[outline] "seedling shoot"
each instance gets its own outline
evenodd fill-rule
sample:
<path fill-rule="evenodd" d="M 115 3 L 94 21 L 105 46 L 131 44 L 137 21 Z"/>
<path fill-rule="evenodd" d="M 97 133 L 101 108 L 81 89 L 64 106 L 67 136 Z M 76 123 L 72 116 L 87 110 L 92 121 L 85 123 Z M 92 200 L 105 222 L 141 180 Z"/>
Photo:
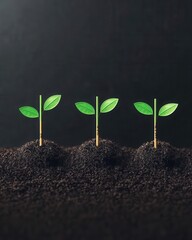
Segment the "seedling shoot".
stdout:
<path fill-rule="evenodd" d="M 39 112 L 36 108 L 29 106 L 24 106 L 19 108 L 19 110 L 21 113 L 23 115 L 28 118 L 39 118 L 39 146 L 42 146 L 43 142 L 43 111 L 48 111 L 54 109 L 59 103 L 61 99 L 61 95 L 54 95 L 50 97 L 45 101 L 44 106 L 43 104 L 42 95 L 39 95 Z"/>
<path fill-rule="evenodd" d="M 178 105 L 177 103 L 169 103 L 162 106 L 159 111 L 157 116 L 157 101 L 155 97 L 154 102 L 153 110 L 152 107 L 150 105 L 144 102 L 135 102 L 134 105 L 138 112 L 145 115 L 153 115 L 154 119 L 154 147 L 156 150 L 157 146 L 157 117 L 165 117 L 170 115 L 177 109 Z"/>
<path fill-rule="evenodd" d="M 119 99 L 117 98 L 112 98 L 105 100 L 101 105 L 99 109 L 99 99 L 97 95 L 96 98 L 95 108 L 90 104 L 86 102 L 79 102 L 75 103 L 76 108 L 82 113 L 88 115 L 95 115 L 95 121 L 96 139 L 96 145 L 98 148 L 99 144 L 99 117 L 100 113 L 107 113 L 111 111 L 115 108 L 118 103 Z"/>

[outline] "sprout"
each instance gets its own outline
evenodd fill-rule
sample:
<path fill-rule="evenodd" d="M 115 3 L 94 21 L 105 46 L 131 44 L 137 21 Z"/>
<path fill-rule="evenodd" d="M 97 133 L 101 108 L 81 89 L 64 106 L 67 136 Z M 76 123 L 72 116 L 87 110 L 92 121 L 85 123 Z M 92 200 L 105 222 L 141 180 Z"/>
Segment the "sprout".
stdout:
<path fill-rule="evenodd" d="M 99 110 L 99 99 L 97 95 L 96 97 L 96 106 L 95 108 L 90 104 L 86 102 L 79 102 L 75 103 L 75 105 L 80 112 L 87 115 L 95 115 L 96 119 L 96 127 L 95 125 L 96 131 L 96 145 L 98 148 L 99 144 L 99 113 L 107 113 L 111 111 L 115 108 L 118 103 L 119 99 L 117 98 L 112 98 L 105 100 L 101 105 Z"/>
<path fill-rule="evenodd" d="M 42 105 L 42 95 L 40 95 L 39 98 L 39 111 L 33 107 L 29 106 L 24 106 L 19 108 L 19 110 L 25 117 L 32 118 L 39 118 L 39 146 L 42 146 L 43 140 L 43 131 L 42 117 L 43 111 L 48 111 L 54 109 L 59 103 L 61 99 L 61 95 L 54 95 L 48 98 L 45 102 L 43 106 Z"/>
<path fill-rule="evenodd" d="M 144 102 L 135 102 L 134 105 L 138 112 L 145 115 L 153 115 L 154 117 L 154 148 L 157 148 L 157 136 L 156 138 L 157 132 L 157 126 L 156 128 L 157 122 L 157 101 L 158 100 L 154 99 L 154 109 L 148 104 Z M 158 116 L 161 117 L 165 117 L 170 115 L 177 109 L 178 105 L 177 103 L 169 103 L 161 107 L 158 113 Z"/>

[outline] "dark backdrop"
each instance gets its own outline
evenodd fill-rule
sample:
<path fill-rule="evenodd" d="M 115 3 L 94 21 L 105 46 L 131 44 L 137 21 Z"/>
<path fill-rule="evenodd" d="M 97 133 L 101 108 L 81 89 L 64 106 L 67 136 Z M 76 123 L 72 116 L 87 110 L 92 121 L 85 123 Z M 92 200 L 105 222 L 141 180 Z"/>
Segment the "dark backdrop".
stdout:
<path fill-rule="evenodd" d="M 178 102 L 180 105 L 178 109 L 172 116 L 159 119 L 158 126 L 158 139 L 168 141 L 177 146 L 192 146 L 192 46 L 192 23 L 191 18 L 192 10 L 190 1 L 168 0 L 164 1 L 154 0 L 67 0 L 0 0 L 0 124 L 0 146 L 18 146 L 28 141 L 38 137 L 38 121 L 21 116 L 17 108 L 23 105 L 38 106 L 38 96 L 41 92 L 45 98 L 56 93 L 61 93 L 63 97 L 60 105 L 54 110 L 44 114 L 44 137 L 67 146 L 79 144 L 88 139 L 94 137 L 94 117 L 83 115 L 75 109 L 74 102 L 82 100 L 95 103 L 95 95 L 99 95 L 101 101 L 109 97 L 120 97 L 119 106 L 112 112 L 101 116 L 100 130 L 102 138 L 108 138 L 116 141 L 123 145 L 137 146 L 153 138 L 152 125 L 152 117 L 140 115 L 133 107 L 133 101 L 145 101 L 152 104 L 153 98 L 157 97 L 159 106 L 169 102 Z"/>

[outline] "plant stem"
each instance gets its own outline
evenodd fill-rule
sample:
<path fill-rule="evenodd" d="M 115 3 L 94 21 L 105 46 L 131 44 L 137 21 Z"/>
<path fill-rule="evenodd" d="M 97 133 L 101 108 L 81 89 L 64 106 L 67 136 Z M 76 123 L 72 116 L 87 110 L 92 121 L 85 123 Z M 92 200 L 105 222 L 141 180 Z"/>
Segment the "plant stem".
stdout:
<path fill-rule="evenodd" d="M 157 123 L 157 101 L 155 97 L 154 102 L 154 147 L 156 150 L 157 146 L 157 135 L 156 137 L 157 133 L 156 125 Z"/>
<path fill-rule="evenodd" d="M 99 100 L 97 95 L 96 97 L 96 147 L 100 146 L 99 145 Z"/>
<path fill-rule="evenodd" d="M 40 95 L 39 98 L 39 146 L 42 146 L 43 142 L 42 133 L 42 95 Z"/>

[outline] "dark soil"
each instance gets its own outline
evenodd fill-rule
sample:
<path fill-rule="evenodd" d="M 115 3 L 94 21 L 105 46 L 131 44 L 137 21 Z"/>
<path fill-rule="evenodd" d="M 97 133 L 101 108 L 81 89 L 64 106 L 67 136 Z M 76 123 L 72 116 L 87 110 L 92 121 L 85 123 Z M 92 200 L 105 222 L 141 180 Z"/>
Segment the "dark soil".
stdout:
<path fill-rule="evenodd" d="M 75 156 L 72 159 L 72 164 L 77 166 L 76 167 L 84 169 L 89 168 L 93 168 L 98 167 L 102 168 L 111 166 L 120 165 L 123 158 L 122 157 L 122 151 L 121 147 L 109 140 L 101 139 L 99 143 L 99 147 L 96 147 L 95 143 L 95 139 L 94 139 L 87 141 L 82 144 L 78 147 L 77 147 Z"/>
<path fill-rule="evenodd" d="M 23 240 L 27 239 L 42 240 L 80 240 L 97 239 L 105 240 L 112 239 L 116 240 L 159 239 L 192 239 L 192 149 L 179 149 L 167 143 L 158 141 L 158 149 L 153 149 L 153 142 L 146 143 L 137 149 L 122 147 L 112 141 L 100 139 L 100 147 L 96 148 L 94 139 L 75 147 L 67 148 L 62 147 L 53 142 L 45 140 L 42 147 L 38 147 L 38 141 L 29 142 L 19 148 L 8 149 L 0 148 L 0 240 L 10 240 L 14 239 Z"/>
<path fill-rule="evenodd" d="M 18 154 L 20 161 L 24 161 L 26 165 L 33 167 L 33 166 L 42 167 L 57 166 L 61 166 L 66 167 L 67 165 L 69 153 L 64 149 L 53 142 L 51 141 L 44 140 L 43 142 L 43 146 L 39 147 L 39 142 L 37 139 L 36 141 L 32 141 L 27 143 L 19 148 L 18 150 Z"/>

